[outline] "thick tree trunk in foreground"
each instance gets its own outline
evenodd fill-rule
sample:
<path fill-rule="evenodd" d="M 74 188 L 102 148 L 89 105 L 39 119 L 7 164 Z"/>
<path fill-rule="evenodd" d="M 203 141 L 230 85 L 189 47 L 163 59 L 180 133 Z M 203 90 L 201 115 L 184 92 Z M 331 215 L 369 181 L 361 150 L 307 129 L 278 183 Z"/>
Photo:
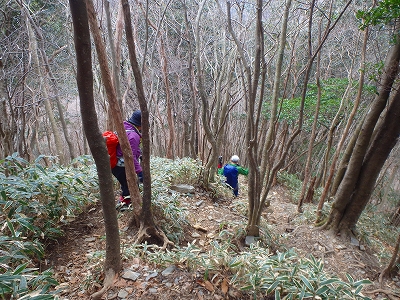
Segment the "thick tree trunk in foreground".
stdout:
<path fill-rule="evenodd" d="M 74 37 L 77 60 L 77 81 L 79 93 L 83 127 L 94 159 L 96 164 L 99 181 L 100 193 L 100 197 L 102 204 L 106 235 L 106 256 L 104 268 L 106 274 L 104 291 L 108 285 L 111 285 L 115 275 L 120 271 L 121 264 L 119 230 L 115 206 L 113 184 L 111 171 L 109 163 L 109 157 L 104 140 L 99 128 L 97 116 L 94 103 L 93 90 L 93 78 L 91 54 L 91 43 L 85 2 L 77 0 L 70 0 L 70 7 L 73 21 L 74 31 Z"/>
<path fill-rule="evenodd" d="M 397 141 L 400 131 L 400 91 L 396 91 L 396 93 L 387 109 L 386 113 L 380 122 L 377 129 L 375 129 L 377 123 L 386 106 L 392 91 L 393 83 L 399 72 L 400 52 L 400 42 L 393 46 L 388 56 L 385 65 L 385 72 L 383 76 L 381 88 L 365 120 L 358 136 L 356 144 L 351 156 L 347 170 L 337 192 L 336 198 L 327 222 L 324 228 L 329 228 L 337 232 L 342 232 L 346 234 L 357 224 L 358 219 L 369 200 L 376 180 L 384 163 Z"/>
<path fill-rule="evenodd" d="M 350 196 L 347 204 L 345 201 L 338 202 L 342 199 L 337 199 L 331 213 L 339 223 L 332 225 L 340 231 L 351 229 L 355 226 L 362 212 L 367 204 L 374 189 L 375 183 L 384 164 L 391 151 L 396 144 L 400 133 L 400 90 L 396 94 L 388 108 L 384 119 L 377 132 L 373 141 L 370 146 L 363 163 L 354 189 L 354 193 Z M 345 210 L 341 211 L 342 206 L 339 204 L 345 204 Z"/>

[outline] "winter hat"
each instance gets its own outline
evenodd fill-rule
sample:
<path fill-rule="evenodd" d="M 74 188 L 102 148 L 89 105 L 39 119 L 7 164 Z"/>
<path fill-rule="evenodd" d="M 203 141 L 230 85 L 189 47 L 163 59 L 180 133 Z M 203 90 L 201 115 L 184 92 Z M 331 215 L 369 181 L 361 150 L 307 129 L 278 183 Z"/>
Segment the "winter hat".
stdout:
<path fill-rule="evenodd" d="M 128 122 L 136 126 L 141 126 L 141 111 L 139 110 L 135 110 L 137 111 L 134 111 L 132 115 L 129 119 Z"/>
<path fill-rule="evenodd" d="M 235 163 L 239 162 L 239 157 L 237 155 L 233 155 L 231 158 L 231 161 Z"/>

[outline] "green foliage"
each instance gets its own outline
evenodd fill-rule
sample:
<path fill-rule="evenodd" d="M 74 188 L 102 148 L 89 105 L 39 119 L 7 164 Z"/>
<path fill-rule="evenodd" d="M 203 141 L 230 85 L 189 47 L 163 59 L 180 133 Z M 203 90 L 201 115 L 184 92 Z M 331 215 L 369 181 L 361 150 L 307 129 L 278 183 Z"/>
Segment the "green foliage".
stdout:
<path fill-rule="evenodd" d="M 187 217 L 187 212 L 185 208 L 181 206 L 178 199 L 181 195 L 179 193 L 169 190 L 169 186 L 173 184 L 184 183 L 194 185 L 198 184 L 202 167 L 200 163 L 195 160 L 188 158 L 177 159 L 173 160 L 164 158 L 152 157 L 151 162 L 152 190 L 152 205 L 156 215 L 163 216 L 158 218 L 159 224 L 167 235 L 167 237 L 176 243 L 183 237 L 183 227 L 188 224 Z"/>
<path fill-rule="evenodd" d="M 159 186 L 163 186 L 165 190 L 165 188 L 172 184 L 182 183 L 195 185 L 199 183 L 200 175 L 202 171 L 201 163 L 193 159 L 189 158 L 178 158 L 174 160 L 169 159 L 165 158 L 156 157 L 152 157 L 151 162 L 151 166 L 152 182 L 156 188 Z"/>
<path fill-rule="evenodd" d="M 384 0 L 379 2 L 377 6 L 364 11 L 359 10 L 356 14 L 357 18 L 363 21 L 360 27 L 362 30 L 371 25 L 388 25 L 393 21 L 400 17 L 400 4 L 398 0 Z"/>
<path fill-rule="evenodd" d="M 52 158 L 41 156 L 37 158 L 35 162 L 31 163 L 18 156 L 16 153 L 0 161 L 0 226 L 1 230 L 0 241 L 0 297 L 12 295 L 21 299 L 54 299 L 53 295 L 45 295 L 50 286 L 58 283 L 50 277 L 52 272 L 48 271 L 40 274 L 34 266 L 34 261 L 40 260 L 44 255 L 43 242 L 58 237 L 62 232 L 60 227 L 69 218 L 74 216 L 87 204 L 94 199 L 92 191 L 97 189 L 97 176 L 93 163 L 87 158 L 81 157 L 74 163 L 77 167 L 66 167 L 53 164 L 49 167 L 44 167 L 42 163 L 45 160 L 51 162 Z M 35 295 L 30 294 L 33 290 Z"/>
<path fill-rule="evenodd" d="M 321 81 L 321 90 L 320 111 L 318 119 L 319 122 L 328 126 L 339 108 L 343 95 L 345 92 L 349 83 L 347 78 L 332 78 Z M 300 110 L 301 97 L 290 99 L 282 99 L 281 101 L 279 113 L 279 120 L 282 121 L 284 120 L 292 124 L 297 123 Z M 305 130 L 310 130 L 314 117 L 318 94 L 318 88 L 316 84 L 308 84 L 307 88 L 307 92 L 304 105 L 304 110 Z M 266 101 L 264 108 L 267 119 L 269 116 L 269 111 L 268 113 L 270 103 Z M 367 93 L 371 93 L 372 86 L 365 85 L 364 90 Z M 355 94 L 358 83 L 357 81 L 354 81 L 352 86 Z M 347 109 L 351 109 L 353 107 L 351 101 L 348 105 Z"/>
<path fill-rule="evenodd" d="M 291 174 L 287 172 L 278 172 L 277 177 L 277 181 L 288 189 L 292 197 L 292 201 L 297 202 L 300 196 L 302 186 L 302 182 L 298 177 L 296 174 Z"/>
<path fill-rule="evenodd" d="M 254 297 L 270 296 L 275 295 L 275 299 L 362 299 L 366 300 L 371 298 L 363 296 L 360 291 L 367 285 L 372 283 L 368 280 L 355 281 L 351 276 L 347 274 L 347 281 L 343 281 L 336 277 L 325 273 L 323 263 L 312 256 L 300 260 L 293 250 L 272 255 L 267 248 L 263 248 L 258 244 L 253 244 L 245 251 L 238 252 L 232 245 L 230 240 L 221 239 L 220 243 L 216 241 L 211 243 L 209 252 L 204 252 L 194 244 L 189 244 L 185 247 L 177 247 L 171 251 L 155 251 L 155 246 L 139 245 L 129 246 L 126 252 L 129 256 L 136 257 L 140 255 L 149 261 L 159 265 L 166 266 L 173 264 L 186 267 L 189 272 L 195 270 L 203 272 L 205 279 L 212 273 L 224 271 L 226 274 L 230 274 L 230 283 L 235 287 L 254 295 Z"/>

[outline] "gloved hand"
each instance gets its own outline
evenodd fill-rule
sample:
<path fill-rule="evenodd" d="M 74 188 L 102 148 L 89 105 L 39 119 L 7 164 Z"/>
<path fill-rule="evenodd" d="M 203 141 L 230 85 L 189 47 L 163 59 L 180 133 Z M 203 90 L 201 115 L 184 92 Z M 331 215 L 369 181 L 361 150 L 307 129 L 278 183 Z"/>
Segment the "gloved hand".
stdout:
<path fill-rule="evenodd" d="M 137 172 L 137 176 L 140 183 L 143 183 L 143 172 L 142 171 L 138 173 Z"/>

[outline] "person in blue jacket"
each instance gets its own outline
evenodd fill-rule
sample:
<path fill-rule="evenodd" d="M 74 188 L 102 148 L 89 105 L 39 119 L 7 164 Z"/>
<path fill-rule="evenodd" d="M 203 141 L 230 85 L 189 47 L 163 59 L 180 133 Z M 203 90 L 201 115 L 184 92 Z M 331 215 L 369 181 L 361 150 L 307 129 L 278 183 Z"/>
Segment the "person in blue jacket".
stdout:
<path fill-rule="evenodd" d="M 230 163 L 226 164 L 223 168 L 219 169 L 219 174 L 221 174 L 225 176 L 226 180 L 225 182 L 232 188 L 234 196 L 237 197 L 239 188 L 238 185 L 238 175 L 240 174 L 248 176 L 248 169 L 244 168 L 239 165 L 239 158 L 236 154 L 231 157 Z"/>

